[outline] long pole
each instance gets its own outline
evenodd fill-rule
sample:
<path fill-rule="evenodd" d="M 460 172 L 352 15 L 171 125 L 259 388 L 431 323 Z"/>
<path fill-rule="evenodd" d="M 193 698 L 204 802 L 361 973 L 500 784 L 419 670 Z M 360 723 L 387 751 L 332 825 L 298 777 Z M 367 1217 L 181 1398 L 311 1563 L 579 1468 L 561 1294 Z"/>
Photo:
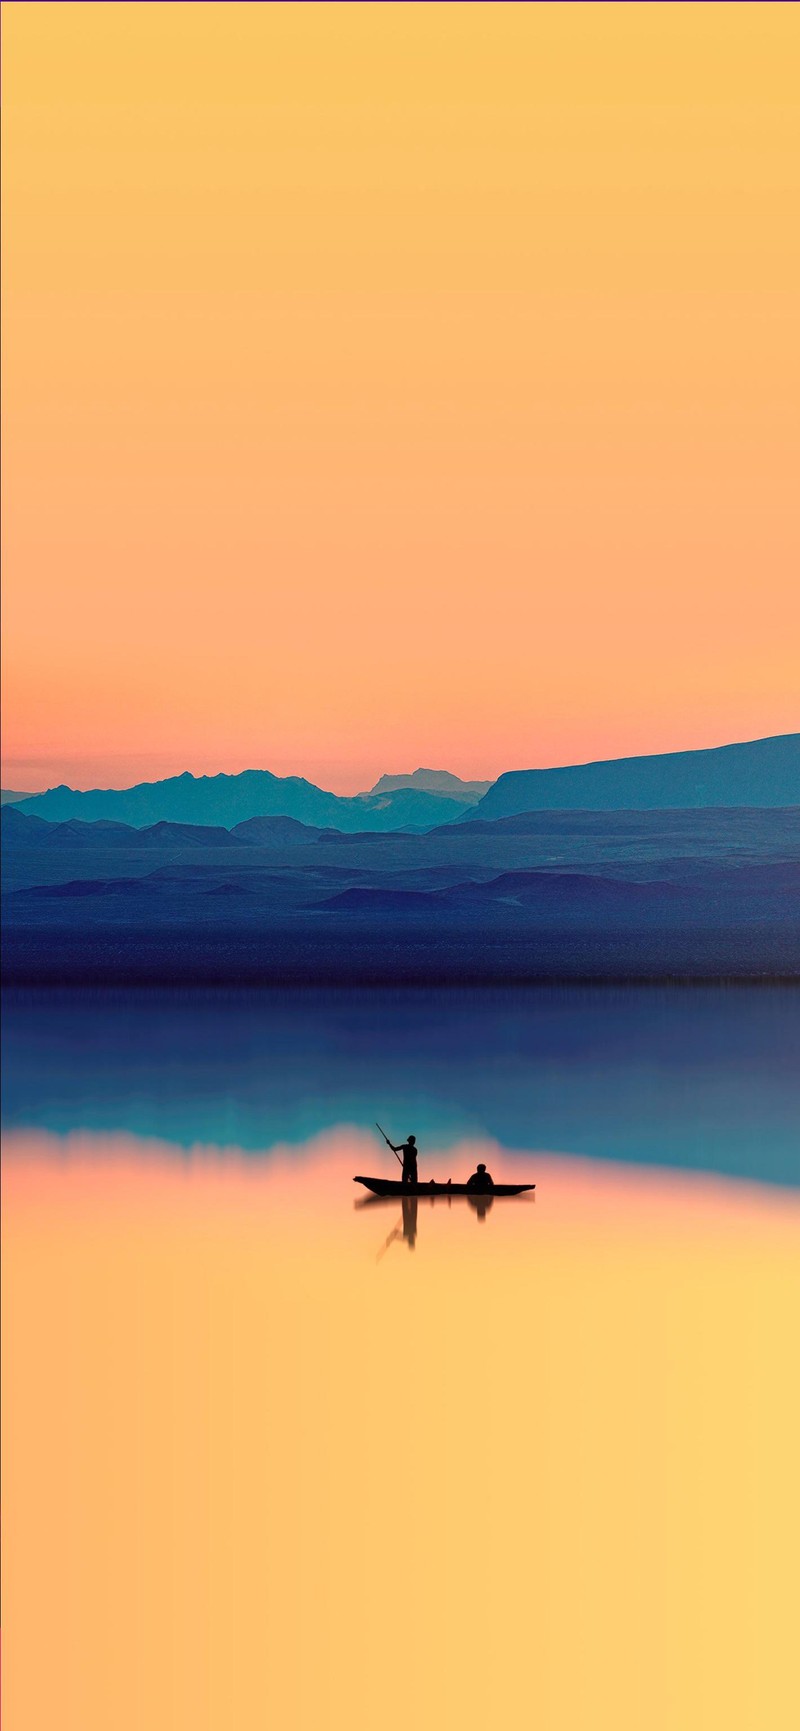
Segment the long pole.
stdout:
<path fill-rule="evenodd" d="M 402 1166 L 402 1161 L 391 1143 L 388 1137 L 376 1120 L 376 1125 L 387 1144 L 392 1150 L 395 1155 L 395 1157 Z"/>

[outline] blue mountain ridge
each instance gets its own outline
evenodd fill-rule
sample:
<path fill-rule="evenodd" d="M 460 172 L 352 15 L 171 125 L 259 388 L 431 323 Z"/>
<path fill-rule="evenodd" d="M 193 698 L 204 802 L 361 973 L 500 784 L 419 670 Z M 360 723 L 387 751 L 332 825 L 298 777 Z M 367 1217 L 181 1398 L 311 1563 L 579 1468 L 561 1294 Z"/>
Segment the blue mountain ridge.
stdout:
<path fill-rule="evenodd" d="M 382 831 L 406 827 L 429 828 L 455 819 L 470 807 L 470 800 L 405 786 L 390 792 L 343 797 L 319 788 L 301 777 L 280 778 L 265 770 L 249 770 L 237 775 L 195 776 L 188 772 L 157 782 L 145 782 L 130 788 L 81 791 L 63 785 L 21 801 L 9 809 L 57 822 L 111 820 L 145 828 L 162 821 L 232 828 L 244 821 L 267 816 L 290 818 L 311 826 L 334 827 L 341 831 Z"/>
<path fill-rule="evenodd" d="M 12 805 L 3 809 L 5 966 L 8 979 L 35 981 L 426 983 L 578 978 L 796 978 L 800 972 L 800 806 L 743 805 L 738 798 L 728 806 L 541 809 L 490 818 L 484 800 L 472 820 L 376 831 L 365 826 L 365 801 L 344 801 L 353 829 L 303 823 L 287 814 L 255 815 L 233 823 L 198 824 L 174 817 L 133 826 L 108 817 L 51 821 Z M 770 763 L 778 747 L 786 769 L 786 741 L 763 741 Z M 207 778 L 226 796 L 243 778 Z M 753 747 L 729 748 L 741 764 Z M 758 787 L 765 795 L 777 788 L 762 776 Z M 206 785 L 189 777 L 194 798 Z"/>
<path fill-rule="evenodd" d="M 489 820 L 540 810 L 590 810 L 727 807 L 780 807 L 800 804 L 800 732 L 707 749 L 609 760 L 558 768 L 512 771 L 502 774 L 462 822 Z"/>

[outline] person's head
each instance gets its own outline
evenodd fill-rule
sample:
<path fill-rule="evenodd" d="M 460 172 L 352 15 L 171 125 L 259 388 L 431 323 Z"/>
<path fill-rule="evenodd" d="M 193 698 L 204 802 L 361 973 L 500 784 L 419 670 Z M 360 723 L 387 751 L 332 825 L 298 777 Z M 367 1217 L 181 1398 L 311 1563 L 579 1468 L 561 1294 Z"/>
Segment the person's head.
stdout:
<path fill-rule="evenodd" d="M 410 1134 L 407 1139 L 407 1140 L 410 1145 L 415 1145 L 416 1141 L 415 1135 Z"/>
<path fill-rule="evenodd" d="M 478 1172 L 482 1174 L 486 1172 L 486 1168 L 485 1163 L 479 1163 L 477 1169 Z"/>

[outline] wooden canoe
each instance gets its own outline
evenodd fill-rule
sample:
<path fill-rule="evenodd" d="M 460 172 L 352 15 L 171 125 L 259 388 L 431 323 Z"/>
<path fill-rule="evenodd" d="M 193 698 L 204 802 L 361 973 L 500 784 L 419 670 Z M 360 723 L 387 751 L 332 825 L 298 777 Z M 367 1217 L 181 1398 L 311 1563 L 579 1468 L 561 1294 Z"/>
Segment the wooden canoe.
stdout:
<path fill-rule="evenodd" d="M 470 1187 L 465 1183 L 440 1183 L 433 1180 L 413 1186 L 404 1185 L 401 1181 L 363 1176 L 356 1176 L 353 1181 L 363 1185 L 375 1195 L 388 1197 L 417 1196 L 467 1196 L 475 1198 L 502 1196 L 515 1196 L 534 1189 L 536 1184 L 493 1184 L 492 1189 L 480 1190 Z"/>

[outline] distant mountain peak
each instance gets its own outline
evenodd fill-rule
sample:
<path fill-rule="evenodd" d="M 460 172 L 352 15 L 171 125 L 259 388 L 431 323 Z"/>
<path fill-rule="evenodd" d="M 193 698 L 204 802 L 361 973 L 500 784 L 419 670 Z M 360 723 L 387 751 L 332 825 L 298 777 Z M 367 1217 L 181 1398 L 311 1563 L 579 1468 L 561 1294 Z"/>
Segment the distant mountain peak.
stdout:
<path fill-rule="evenodd" d="M 377 797 L 407 789 L 432 793 L 455 799 L 464 804 L 476 804 L 493 784 L 489 781 L 465 781 L 449 771 L 420 767 L 410 774 L 384 774 L 365 797 Z"/>

